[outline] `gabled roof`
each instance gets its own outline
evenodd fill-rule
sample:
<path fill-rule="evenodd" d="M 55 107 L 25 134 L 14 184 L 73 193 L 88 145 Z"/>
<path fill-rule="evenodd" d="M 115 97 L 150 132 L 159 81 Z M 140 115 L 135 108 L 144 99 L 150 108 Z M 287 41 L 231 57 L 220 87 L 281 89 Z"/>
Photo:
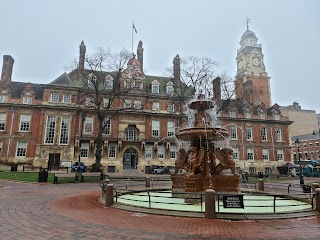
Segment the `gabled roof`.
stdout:
<path fill-rule="evenodd" d="M 19 82 L 13 82 L 15 81 L 11 82 L 12 97 L 15 98 L 20 98 L 23 91 L 26 85 L 30 84 L 34 87 L 35 97 L 37 99 L 42 99 L 43 95 L 43 90 L 40 84 L 33 83 Z"/>

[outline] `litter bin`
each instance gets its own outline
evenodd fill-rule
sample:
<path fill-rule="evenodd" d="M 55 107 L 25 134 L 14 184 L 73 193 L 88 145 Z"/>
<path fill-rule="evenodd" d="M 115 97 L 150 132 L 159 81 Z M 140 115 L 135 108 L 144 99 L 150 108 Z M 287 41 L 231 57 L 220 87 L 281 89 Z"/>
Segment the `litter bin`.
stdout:
<path fill-rule="evenodd" d="M 38 182 L 47 182 L 48 178 L 48 169 L 46 168 L 40 168 L 38 178 Z"/>
<path fill-rule="evenodd" d="M 242 181 L 243 183 L 247 183 L 248 181 L 248 172 L 243 172 L 242 175 Z"/>
<path fill-rule="evenodd" d="M 11 167 L 11 172 L 17 172 L 18 164 L 12 164 Z"/>

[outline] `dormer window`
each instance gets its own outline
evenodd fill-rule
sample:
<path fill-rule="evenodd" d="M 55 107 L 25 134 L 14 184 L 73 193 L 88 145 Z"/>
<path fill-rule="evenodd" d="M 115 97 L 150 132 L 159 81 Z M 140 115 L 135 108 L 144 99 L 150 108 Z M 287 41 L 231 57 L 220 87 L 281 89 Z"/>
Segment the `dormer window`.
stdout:
<path fill-rule="evenodd" d="M 59 102 L 59 94 L 57 93 L 51 93 L 50 98 L 50 102 L 55 103 Z"/>
<path fill-rule="evenodd" d="M 174 104 L 172 103 L 168 103 L 167 110 L 169 112 L 174 112 Z"/>
<path fill-rule="evenodd" d="M 263 120 L 265 119 L 265 113 L 260 113 L 260 119 Z"/>
<path fill-rule="evenodd" d="M 279 114 L 275 114 L 274 117 L 275 120 L 280 120 L 280 115 Z"/>
<path fill-rule="evenodd" d="M 125 100 L 124 103 L 124 108 L 131 108 L 131 100 Z"/>
<path fill-rule="evenodd" d="M 250 111 L 245 111 L 245 118 L 247 119 L 251 119 L 251 115 Z"/>
<path fill-rule="evenodd" d="M 7 102 L 8 102 L 8 96 L 6 95 L 0 95 L 0 102 L 4 103 Z"/>
<path fill-rule="evenodd" d="M 87 86 L 90 88 L 95 88 L 96 82 L 97 77 L 93 74 L 92 73 L 88 75 L 88 79 Z"/>
<path fill-rule="evenodd" d="M 173 83 L 172 82 L 168 82 L 166 85 L 166 93 L 171 95 L 172 93 L 173 95 L 174 90 Z"/>
<path fill-rule="evenodd" d="M 155 94 L 158 94 L 159 93 L 160 85 L 158 81 L 156 80 L 154 80 L 151 85 L 151 92 Z"/>
<path fill-rule="evenodd" d="M 23 97 L 23 104 L 32 104 L 32 98 L 30 97 Z"/>
<path fill-rule="evenodd" d="M 109 99 L 108 98 L 104 98 L 103 101 L 103 103 L 105 108 L 109 106 Z"/>
<path fill-rule="evenodd" d="M 236 118 L 236 111 L 235 110 L 231 110 L 230 113 L 230 117 L 232 118 Z"/>
<path fill-rule="evenodd" d="M 109 75 L 105 77 L 105 85 L 106 83 L 105 88 L 109 90 L 113 89 L 113 78 Z"/>
<path fill-rule="evenodd" d="M 86 100 L 86 106 L 93 106 L 94 104 L 94 99 L 91 97 L 87 97 Z"/>

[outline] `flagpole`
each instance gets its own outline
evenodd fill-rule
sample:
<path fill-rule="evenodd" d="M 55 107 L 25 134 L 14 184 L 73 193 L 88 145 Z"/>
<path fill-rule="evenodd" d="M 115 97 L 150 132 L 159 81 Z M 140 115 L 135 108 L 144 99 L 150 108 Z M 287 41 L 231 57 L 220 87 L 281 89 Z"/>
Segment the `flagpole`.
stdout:
<path fill-rule="evenodd" d="M 134 22 L 132 20 L 132 56 L 133 54 L 133 28 Z"/>

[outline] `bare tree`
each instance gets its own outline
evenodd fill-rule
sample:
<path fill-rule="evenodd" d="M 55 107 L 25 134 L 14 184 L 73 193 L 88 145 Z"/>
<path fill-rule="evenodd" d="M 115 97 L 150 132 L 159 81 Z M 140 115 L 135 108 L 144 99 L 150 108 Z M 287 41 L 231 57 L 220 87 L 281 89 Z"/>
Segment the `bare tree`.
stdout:
<path fill-rule="evenodd" d="M 113 108 L 113 102 L 117 99 L 122 99 L 123 95 L 131 90 L 131 86 L 124 88 L 121 87 L 122 74 L 125 68 L 125 67 L 132 55 L 127 50 L 123 50 L 119 52 L 113 52 L 109 49 L 98 48 L 94 54 L 88 55 L 85 59 L 85 68 L 79 77 L 81 84 L 79 92 L 79 98 L 80 100 L 79 105 L 86 105 L 86 108 L 80 108 L 83 120 L 88 113 L 95 116 L 98 121 L 98 133 L 95 139 L 96 148 L 95 155 L 95 163 L 92 167 L 93 171 L 99 171 L 101 164 L 103 141 L 103 133 L 106 131 L 111 119 L 115 117 L 123 108 Z"/>

